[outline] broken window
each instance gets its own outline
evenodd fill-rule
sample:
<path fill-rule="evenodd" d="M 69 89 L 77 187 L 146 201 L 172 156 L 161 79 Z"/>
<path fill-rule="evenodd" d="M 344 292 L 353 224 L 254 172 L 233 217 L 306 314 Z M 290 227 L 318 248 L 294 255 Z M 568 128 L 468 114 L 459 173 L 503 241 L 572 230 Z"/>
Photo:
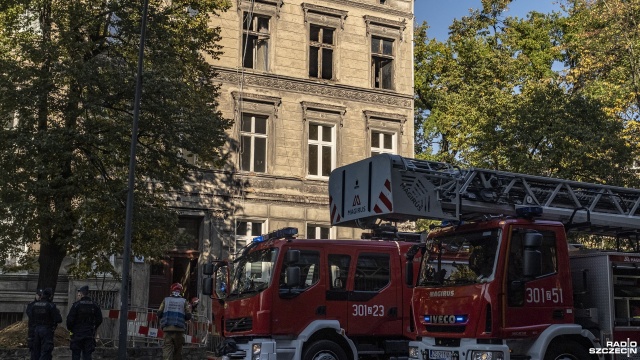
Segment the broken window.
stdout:
<path fill-rule="evenodd" d="M 259 70 L 268 71 L 268 52 L 270 36 L 269 27 L 270 18 L 268 16 L 252 14 L 245 12 L 243 18 L 243 38 L 242 61 L 244 67 Z"/>
<path fill-rule="evenodd" d="M 372 68 L 372 85 L 374 88 L 385 89 L 393 89 L 393 69 L 394 57 L 393 53 L 394 41 L 390 39 L 372 36 L 371 41 L 371 56 L 372 60 L 371 64 Z"/>
<path fill-rule="evenodd" d="M 333 79 L 333 58 L 335 42 L 334 37 L 335 29 L 316 25 L 310 25 L 310 41 L 309 64 L 309 76 L 315 78 L 330 80 Z"/>
<path fill-rule="evenodd" d="M 240 166 L 241 170 L 253 172 L 266 172 L 267 135 L 267 126 L 268 116 L 260 115 L 256 115 L 243 113 L 240 128 L 241 135 Z"/>

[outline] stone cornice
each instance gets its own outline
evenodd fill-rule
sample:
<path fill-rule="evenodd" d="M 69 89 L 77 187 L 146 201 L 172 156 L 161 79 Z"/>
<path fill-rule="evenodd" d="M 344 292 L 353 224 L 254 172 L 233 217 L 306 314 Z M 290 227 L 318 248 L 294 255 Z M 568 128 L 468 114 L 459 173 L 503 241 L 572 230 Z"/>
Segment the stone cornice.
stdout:
<path fill-rule="evenodd" d="M 394 93 L 388 93 L 378 90 L 357 88 L 343 85 L 327 84 L 317 83 L 317 82 L 279 75 L 277 76 L 271 75 L 255 74 L 246 72 L 242 74 L 235 69 L 220 68 L 216 68 L 218 75 L 215 79 L 224 83 L 239 84 L 242 80 L 245 85 L 277 90 L 294 92 L 319 96 L 385 105 L 398 107 L 412 110 L 412 96 Z"/>
<path fill-rule="evenodd" d="M 359 1 L 349 0 L 326 0 L 326 1 L 344 5 L 347 6 L 360 8 L 368 10 L 387 14 L 401 17 L 413 20 L 414 16 L 413 13 L 392 9 L 386 6 L 380 6 L 368 4 L 364 4 Z"/>
<path fill-rule="evenodd" d="M 347 11 L 339 10 L 313 4 L 303 3 L 302 6 L 304 14 L 305 23 L 309 22 L 309 13 L 314 13 L 331 16 L 335 17 L 340 19 L 340 27 L 343 31 L 344 27 L 344 22 L 346 18 L 348 13 Z"/>

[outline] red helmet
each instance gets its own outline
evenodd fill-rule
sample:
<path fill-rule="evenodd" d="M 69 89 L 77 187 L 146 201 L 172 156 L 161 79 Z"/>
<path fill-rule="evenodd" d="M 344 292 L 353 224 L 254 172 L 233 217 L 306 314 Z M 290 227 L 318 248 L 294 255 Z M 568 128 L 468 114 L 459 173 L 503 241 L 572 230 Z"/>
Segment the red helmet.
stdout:
<path fill-rule="evenodd" d="M 182 292 L 183 288 L 183 286 L 179 283 L 175 283 L 171 285 L 170 290 L 172 292 Z"/>
<path fill-rule="evenodd" d="M 192 304 L 197 303 L 199 303 L 199 298 L 197 297 L 193 297 L 191 301 Z"/>

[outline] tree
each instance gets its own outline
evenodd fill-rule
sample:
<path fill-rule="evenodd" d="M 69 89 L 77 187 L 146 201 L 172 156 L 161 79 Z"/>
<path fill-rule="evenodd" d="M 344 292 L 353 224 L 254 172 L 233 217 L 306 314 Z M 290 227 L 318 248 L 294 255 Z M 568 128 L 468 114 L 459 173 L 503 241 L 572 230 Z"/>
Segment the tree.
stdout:
<path fill-rule="evenodd" d="M 428 26 L 424 24 L 416 30 L 415 64 L 416 110 L 417 125 L 422 125 L 416 144 L 421 144 L 424 152 L 418 156 L 464 165 L 621 185 L 631 182 L 634 177 L 629 168 L 633 160 L 633 147 L 628 138 L 621 141 L 626 128 L 615 117 L 608 113 L 604 102 L 587 94 L 574 92 L 559 72 L 553 70 L 553 65 L 565 59 L 564 37 L 565 19 L 556 13 L 544 14 L 533 12 L 524 19 L 502 16 L 510 1 L 500 0 L 483 0 L 483 10 L 472 10 L 469 15 L 452 23 L 448 40 L 443 43 L 427 37 Z"/>
<path fill-rule="evenodd" d="M 0 16 L 0 121 L 4 123 L 0 130 L 0 243 L 0 258 L 19 257 L 21 266 L 31 266 L 36 256 L 39 267 L 38 287 L 56 287 L 58 272 L 65 256 L 72 255 L 81 260 L 71 270 L 76 273 L 114 271 L 108 261 L 109 255 L 122 252 L 133 102 L 140 35 L 141 5 L 139 1 L 80 1 L 22 0 L 1 5 Z M 148 17 L 136 170 L 134 230 L 132 248 L 134 254 L 158 257 L 174 246 L 177 233 L 177 215 L 167 204 L 167 194 L 183 187 L 195 168 L 178 154 L 183 151 L 196 154 L 200 160 L 216 166 L 223 160 L 222 149 L 230 123 L 217 110 L 217 87 L 212 81 L 216 74 L 207 60 L 219 56 L 220 29 L 210 25 L 210 17 L 228 6 L 225 0 L 181 1 L 152 0 Z"/>

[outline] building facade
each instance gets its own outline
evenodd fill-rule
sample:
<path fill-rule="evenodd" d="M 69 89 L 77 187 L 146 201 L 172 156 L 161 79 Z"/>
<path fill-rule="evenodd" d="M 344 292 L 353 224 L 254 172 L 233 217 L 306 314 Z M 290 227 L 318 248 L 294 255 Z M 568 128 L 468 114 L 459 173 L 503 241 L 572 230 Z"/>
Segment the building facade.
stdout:
<path fill-rule="evenodd" d="M 197 175 L 196 181 L 174 195 L 171 203 L 180 213 L 180 228 L 187 239 L 160 261 L 150 262 L 142 258 L 134 259 L 131 277 L 131 306 L 157 308 L 173 282 L 181 282 L 185 287 L 187 298 L 200 296 L 201 265 L 207 261 L 231 257 L 255 236 L 284 227 L 297 227 L 301 238 L 360 238 L 360 229 L 330 227 L 328 188 L 328 176 L 332 169 L 380 153 L 387 152 L 412 157 L 414 152 L 413 133 L 413 0 L 232 0 L 229 10 L 211 18 L 211 26 L 221 26 L 223 53 L 219 59 L 209 59 L 217 69 L 220 88 L 218 109 L 235 123 L 229 133 L 227 166 L 222 169 L 205 169 Z M 77 287 L 86 284 L 118 301 L 119 282 L 112 279 L 79 282 L 62 273 L 56 301 L 72 303 Z M 17 282 L 10 312 L 17 316 L 32 296 L 37 274 L 1 275 L 29 280 Z M 210 299 L 201 299 L 201 311 L 210 314 Z M 198 165 L 198 159 L 188 154 L 183 155 Z"/>

